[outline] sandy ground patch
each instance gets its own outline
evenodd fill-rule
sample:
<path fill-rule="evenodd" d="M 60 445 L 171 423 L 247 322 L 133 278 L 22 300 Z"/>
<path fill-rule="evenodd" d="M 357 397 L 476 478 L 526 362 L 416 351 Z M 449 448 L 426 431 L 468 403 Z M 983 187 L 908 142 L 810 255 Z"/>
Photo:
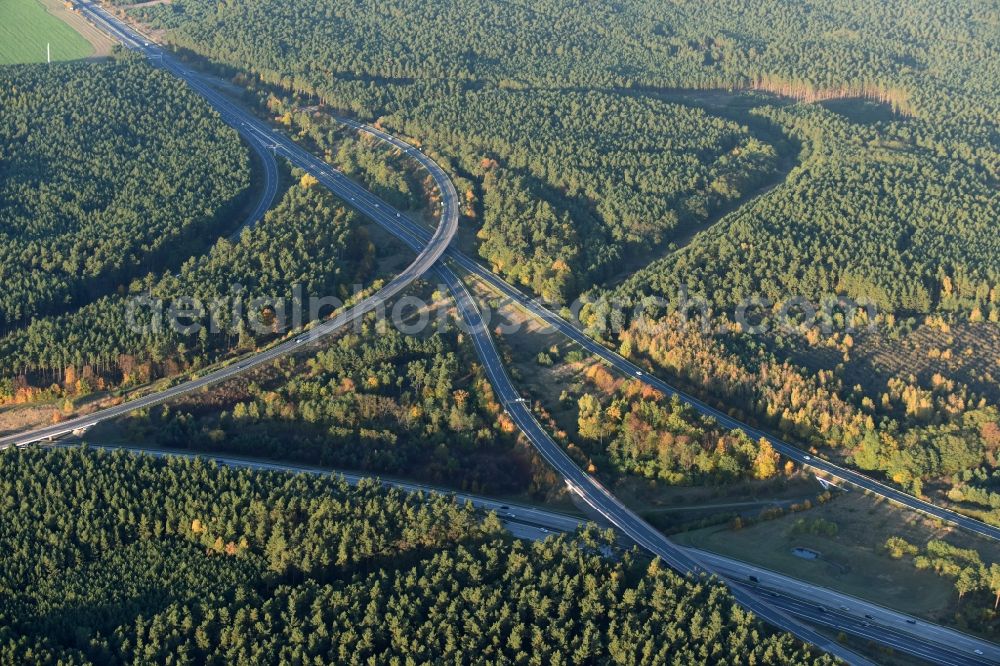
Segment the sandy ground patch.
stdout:
<path fill-rule="evenodd" d="M 109 56 L 116 42 L 94 26 L 77 13 L 68 8 L 62 0 L 39 0 L 49 13 L 68 24 L 89 42 L 95 51 L 91 58 L 101 58 Z"/>

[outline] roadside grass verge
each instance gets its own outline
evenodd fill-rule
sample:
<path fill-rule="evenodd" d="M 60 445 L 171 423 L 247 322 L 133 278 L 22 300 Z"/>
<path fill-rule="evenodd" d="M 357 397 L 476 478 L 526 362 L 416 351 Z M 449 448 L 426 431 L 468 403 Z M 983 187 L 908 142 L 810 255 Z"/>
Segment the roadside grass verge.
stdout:
<path fill-rule="evenodd" d="M 946 620 L 957 598 L 952 582 L 928 570 L 917 570 L 908 562 L 892 559 L 880 549 L 887 538 L 895 534 L 917 544 L 948 534 L 950 542 L 964 535 L 947 528 L 935 527 L 924 519 L 853 490 L 806 512 L 793 513 L 738 529 L 728 526 L 716 526 L 671 535 L 675 541 L 761 566 L 791 576 L 905 612 L 936 620 Z M 806 529 L 797 529 L 796 524 L 802 520 L 807 526 L 819 519 L 837 524 L 836 535 L 812 534 Z M 792 554 L 794 547 L 808 548 L 821 554 L 817 560 L 803 559 Z"/>

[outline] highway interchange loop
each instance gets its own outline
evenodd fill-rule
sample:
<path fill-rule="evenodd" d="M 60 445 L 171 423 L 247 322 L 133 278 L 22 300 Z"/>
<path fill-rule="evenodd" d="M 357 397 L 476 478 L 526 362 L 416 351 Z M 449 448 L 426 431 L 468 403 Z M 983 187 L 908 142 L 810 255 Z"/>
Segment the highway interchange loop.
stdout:
<path fill-rule="evenodd" d="M 322 185 L 398 237 L 418 254 L 416 259 L 382 289 L 296 337 L 249 357 L 161 391 L 94 413 L 57 424 L 0 438 L 0 448 L 25 445 L 87 430 L 95 424 L 184 395 L 260 367 L 315 340 L 328 336 L 394 298 L 419 278 L 433 271 L 448 286 L 486 373 L 504 410 L 550 465 L 562 475 L 569 487 L 593 510 L 639 546 L 658 556 L 677 571 L 694 575 L 713 573 L 730 582 L 730 589 L 739 603 L 770 623 L 852 664 L 869 664 L 866 659 L 800 622 L 798 617 L 826 626 L 826 610 L 809 604 L 780 604 L 758 590 L 732 578 L 699 554 L 676 545 L 634 513 L 590 475 L 579 468 L 559 444 L 550 437 L 511 382 L 490 333 L 471 294 L 453 270 L 453 265 L 473 274 L 619 370 L 669 395 L 676 395 L 702 413 L 712 416 L 724 427 L 743 430 L 753 438 L 767 438 L 780 453 L 807 466 L 903 505 L 998 540 L 1000 530 L 911 496 L 858 473 L 814 457 L 770 435 L 738 421 L 650 375 L 631 362 L 586 336 L 582 331 L 449 245 L 459 225 L 458 196 L 449 177 L 434 161 L 410 145 L 382 131 L 348 119 L 337 119 L 354 129 L 374 135 L 417 160 L 432 176 L 441 194 L 440 225 L 432 232 L 411 220 L 222 95 L 204 77 L 183 65 L 157 44 L 152 43 L 94 3 L 81 2 L 76 5 L 95 25 L 187 83 L 216 109 L 224 121 L 238 131 L 264 164 L 265 190 L 247 223 L 252 224 L 272 203 L 277 190 L 276 154 L 314 176 Z M 970 655 L 945 652 L 928 654 L 923 646 L 890 641 L 861 624 L 838 628 L 946 664 L 985 663 Z"/>

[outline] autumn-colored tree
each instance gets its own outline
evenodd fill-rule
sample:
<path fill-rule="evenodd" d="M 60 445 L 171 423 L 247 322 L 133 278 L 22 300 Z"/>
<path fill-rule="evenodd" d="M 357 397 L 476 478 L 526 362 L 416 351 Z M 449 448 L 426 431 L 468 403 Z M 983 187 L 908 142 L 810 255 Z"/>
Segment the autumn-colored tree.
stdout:
<path fill-rule="evenodd" d="M 586 439 L 597 440 L 602 438 L 604 434 L 604 428 L 602 414 L 602 407 L 599 400 L 594 396 L 588 393 L 580 397 L 578 401 L 579 416 L 578 417 L 578 431 L 581 437 Z"/>
<path fill-rule="evenodd" d="M 1000 605 L 1000 564 L 994 563 L 990 565 L 988 572 L 988 580 L 987 587 L 995 593 L 994 607 L 995 611 Z"/>
<path fill-rule="evenodd" d="M 780 456 L 774 449 L 768 440 L 761 438 L 758 444 L 759 446 L 757 455 L 754 461 L 753 468 L 754 477 L 758 479 L 767 479 L 772 477 L 777 473 Z"/>
<path fill-rule="evenodd" d="M 71 365 L 67 365 L 64 371 L 63 385 L 69 390 L 73 390 L 77 381 L 77 374 L 75 366 Z"/>

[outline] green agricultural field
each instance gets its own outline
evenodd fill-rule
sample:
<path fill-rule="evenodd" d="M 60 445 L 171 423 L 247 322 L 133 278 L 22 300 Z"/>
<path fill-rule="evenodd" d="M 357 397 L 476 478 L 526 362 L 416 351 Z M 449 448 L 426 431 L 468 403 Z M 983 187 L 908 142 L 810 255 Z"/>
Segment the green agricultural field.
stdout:
<path fill-rule="evenodd" d="M 48 12 L 37 0 L 0 0 L 0 65 L 19 63 L 44 62 L 46 58 L 46 44 L 51 43 L 51 56 L 53 60 L 72 60 L 92 55 L 94 50 L 90 43 L 68 25 Z"/>

